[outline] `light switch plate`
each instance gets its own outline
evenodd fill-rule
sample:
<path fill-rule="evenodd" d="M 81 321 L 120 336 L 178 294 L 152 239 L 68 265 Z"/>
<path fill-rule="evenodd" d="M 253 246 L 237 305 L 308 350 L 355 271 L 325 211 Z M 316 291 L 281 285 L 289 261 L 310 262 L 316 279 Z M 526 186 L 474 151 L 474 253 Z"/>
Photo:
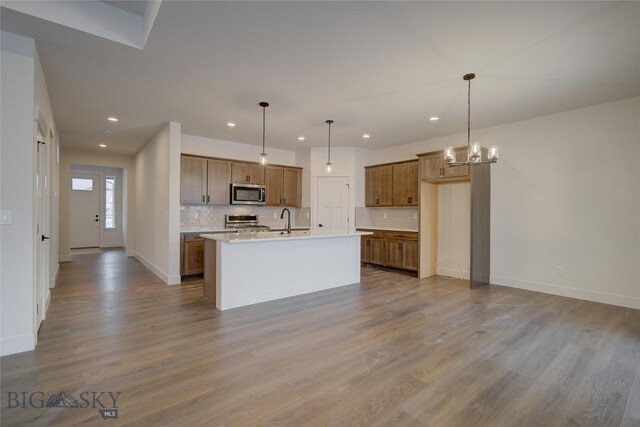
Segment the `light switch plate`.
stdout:
<path fill-rule="evenodd" d="M 4 225 L 7 224 L 11 224 L 11 211 L 3 210 L 4 211 L 0 211 L 0 224 Z"/>

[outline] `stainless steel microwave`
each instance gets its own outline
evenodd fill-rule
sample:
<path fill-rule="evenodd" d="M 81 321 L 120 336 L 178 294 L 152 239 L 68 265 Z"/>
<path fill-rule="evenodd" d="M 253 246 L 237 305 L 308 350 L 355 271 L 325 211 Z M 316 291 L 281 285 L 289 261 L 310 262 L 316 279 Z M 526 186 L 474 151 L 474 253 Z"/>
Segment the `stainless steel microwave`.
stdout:
<path fill-rule="evenodd" d="M 266 201 L 266 187 L 263 185 L 255 184 L 231 183 L 230 202 L 233 205 L 264 205 Z"/>

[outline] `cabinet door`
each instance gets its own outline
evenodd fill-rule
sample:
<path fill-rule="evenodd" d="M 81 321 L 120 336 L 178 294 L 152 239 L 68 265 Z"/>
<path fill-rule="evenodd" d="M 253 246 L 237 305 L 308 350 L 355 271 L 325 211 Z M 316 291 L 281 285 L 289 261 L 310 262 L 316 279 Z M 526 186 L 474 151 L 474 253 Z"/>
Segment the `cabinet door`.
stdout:
<path fill-rule="evenodd" d="M 398 164 L 393 166 L 393 206 L 416 206 L 418 203 L 418 186 L 419 182 L 418 175 L 418 161 Z"/>
<path fill-rule="evenodd" d="M 200 274 L 204 272 L 204 240 L 201 241 L 185 242 L 184 245 L 183 264 L 184 268 L 184 275 Z"/>
<path fill-rule="evenodd" d="M 186 156 L 181 156 L 181 177 L 180 181 L 181 191 L 181 204 L 206 204 L 207 167 L 207 160 L 202 158 Z"/>
<path fill-rule="evenodd" d="M 387 253 L 387 261 L 386 265 L 391 267 L 402 268 L 404 264 L 403 259 L 403 241 L 399 240 L 391 239 L 386 239 Z"/>
<path fill-rule="evenodd" d="M 418 256 L 418 241 L 403 241 L 402 248 L 402 268 L 409 270 L 416 271 L 418 270 L 419 257 Z"/>
<path fill-rule="evenodd" d="M 283 206 L 302 207 L 302 170 L 295 168 L 285 168 L 283 170 Z"/>
<path fill-rule="evenodd" d="M 367 168 L 365 174 L 365 202 L 366 206 L 376 207 L 389 206 L 393 206 L 393 167 L 390 165 L 386 166 L 382 166 Z"/>
<path fill-rule="evenodd" d="M 381 238 L 370 238 L 370 253 L 369 258 L 371 263 L 375 264 L 384 265 L 386 264 L 386 260 L 385 239 Z"/>
<path fill-rule="evenodd" d="M 421 179 L 434 179 L 441 178 L 444 173 L 444 160 L 442 154 L 431 154 L 433 155 L 424 156 L 420 158 L 420 173 Z"/>
<path fill-rule="evenodd" d="M 244 163 L 238 163 L 232 162 L 232 183 L 250 183 L 250 177 L 248 169 L 248 164 Z"/>
<path fill-rule="evenodd" d="M 361 240 L 361 262 L 371 262 L 371 238 L 369 237 L 362 237 Z"/>
<path fill-rule="evenodd" d="M 264 171 L 265 175 L 266 197 L 266 206 L 281 206 L 283 203 L 283 167 L 266 166 Z"/>
<path fill-rule="evenodd" d="M 454 177 L 469 176 L 469 166 L 450 167 L 444 163 L 444 177 Z M 454 150 L 456 157 L 456 161 L 463 161 L 467 160 L 468 152 L 467 148 L 461 148 Z"/>
<path fill-rule="evenodd" d="M 264 184 L 264 173 L 265 167 L 258 164 L 248 164 L 249 183 L 254 184 Z"/>
<path fill-rule="evenodd" d="M 372 207 L 376 206 L 375 201 L 376 203 L 376 196 L 375 187 L 376 183 L 374 182 L 375 178 L 375 170 L 371 168 L 365 168 L 365 206 Z"/>
<path fill-rule="evenodd" d="M 226 205 L 230 204 L 231 162 L 223 160 L 209 159 L 207 162 L 208 167 L 207 192 L 207 204 Z"/>

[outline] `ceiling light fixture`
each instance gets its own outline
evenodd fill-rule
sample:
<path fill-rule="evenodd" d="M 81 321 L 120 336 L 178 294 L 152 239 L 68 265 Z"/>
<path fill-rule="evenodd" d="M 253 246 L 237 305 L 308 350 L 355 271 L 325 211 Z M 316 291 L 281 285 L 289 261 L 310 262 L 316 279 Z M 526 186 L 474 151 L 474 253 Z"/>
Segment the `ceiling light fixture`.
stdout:
<path fill-rule="evenodd" d="M 362 138 L 367 139 L 371 138 L 370 137 L 370 134 L 365 133 L 365 134 L 362 135 Z"/>
<path fill-rule="evenodd" d="M 108 121 L 113 122 L 118 122 L 118 118 L 114 116 L 109 116 L 107 119 Z"/>
<path fill-rule="evenodd" d="M 327 173 L 330 173 L 332 169 L 331 156 L 331 125 L 335 122 L 332 120 L 326 120 L 325 123 L 328 124 L 328 160 L 326 164 L 326 169 Z"/>
<path fill-rule="evenodd" d="M 297 137 L 298 141 L 304 141 L 305 139 L 305 137 L 303 136 L 299 136 Z"/>
<path fill-rule="evenodd" d="M 236 126 L 237 125 L 233 122 L 228 122 L 226 123 L 227 127 L 231 127 L 232 128 Z"/>
<path fill-rule="evenodd" d="M 467 159 L 461 162 L 456 162 L 455 152 L 453 147 L 445 147 L 444 154 L 445 161 L 449 167 L 466 166 L 470 165 L 475 166 L 482 164 L 492 163 L 496 163 L 499 157 L 498 149 L 494 144 L 490 147 L 487 153 L 487 160 L 482 161 L 482 148 L 478 142 L 471 143 L 470 138 L 470 94 L 471 80 L 475 78 L 475 74 L 471 73 L 463 75 L 463 80 L 468 81 L 468 106 L 467 137 L 468 152 Z"/>
<path fill-rule="evenodd" d="M 108 146 L 105 144 L 99 144 L 99 147 L 101 148 L 105 148 Z"/>
<path fill-rule="evenodd" d="M 439 119 L 439 117 L 435 116 L 433 116 L 428 120 L 433 121 L 438 121 Z"/>
<path fill-rule="evenodd" d="M 262 146 L 262 152 L 260 155 L 260 164 L 262 165 L 266 165 L 267 163 L 267 154 L 265 148 L 265 125 L 266 113 L 266 109 L 269 105 L 269 103 L 264 101 L 259 103 L 259 106 L 263 108 L 263 113 Z"/>

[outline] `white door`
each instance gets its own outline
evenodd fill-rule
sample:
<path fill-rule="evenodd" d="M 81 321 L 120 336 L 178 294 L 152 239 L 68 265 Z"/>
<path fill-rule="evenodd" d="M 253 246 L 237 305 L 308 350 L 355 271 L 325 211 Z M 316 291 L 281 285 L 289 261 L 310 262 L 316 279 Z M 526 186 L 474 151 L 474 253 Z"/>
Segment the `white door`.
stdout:
<path fill-rule="evenodd" d="M 316 228 L 339 229 L 345 229 L 349 227 L 349 181 L 347 177 L 318 177 L 317 182 L 317 205 Z"/>
<path fill-rule="evenodd" d="M 84 248 L 99 247 L 100 243 L 100 223 L 101 219 L 100 214 L 100 175 L 73 173 L 71 177 L 70 218 L 70 248 Z"/>
<path fill-rule="evenodd" d="M 36 188 L 36 260 L 35 283 L 35 331 L 36 333 L 45 315 L 46 301 L 49 290 L 48 288 L 49 266 L 49 210 L 48 149 L 48 144 L 39 125 L 36 143 L 37 151 Z"/>

